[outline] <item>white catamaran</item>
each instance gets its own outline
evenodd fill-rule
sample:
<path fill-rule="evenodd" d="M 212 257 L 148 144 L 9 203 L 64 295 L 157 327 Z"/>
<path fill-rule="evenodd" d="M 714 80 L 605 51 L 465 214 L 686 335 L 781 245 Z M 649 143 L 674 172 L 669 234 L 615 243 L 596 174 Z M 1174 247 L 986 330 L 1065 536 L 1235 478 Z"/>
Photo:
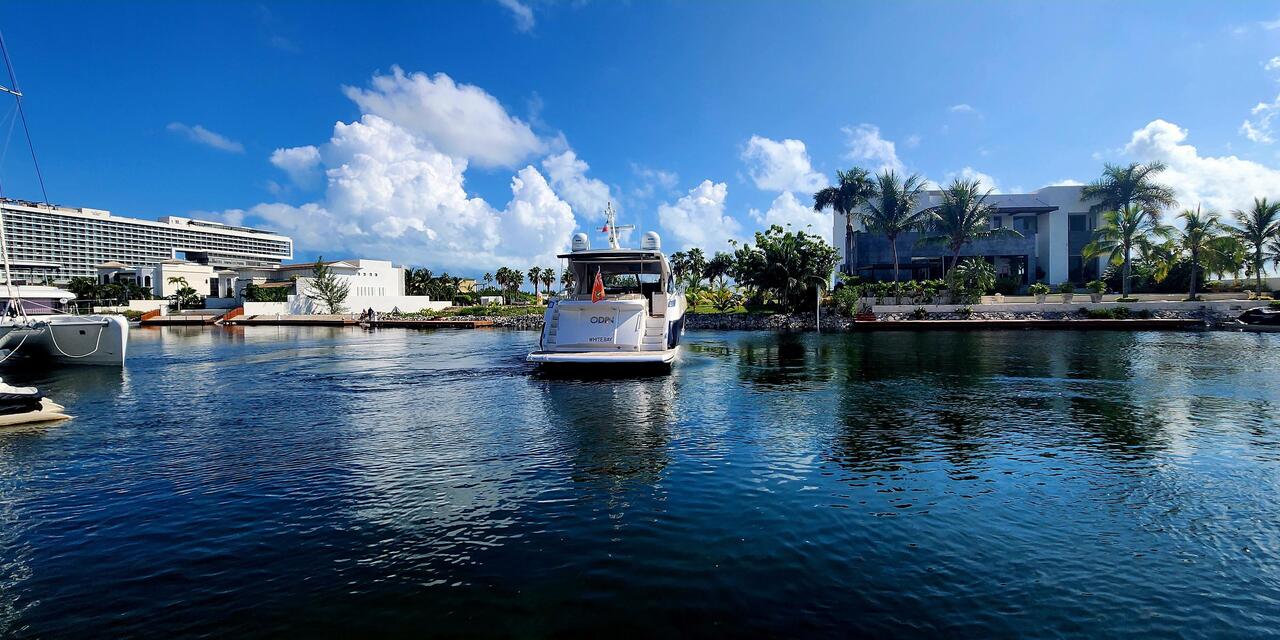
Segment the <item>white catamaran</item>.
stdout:
<path fill-rule="evenodd" d="M 8 294 L 0 305 L 0 363 L 7 363 L 12 358 L 21 358 L 29 362 L 49 362 L 61 364 L 124 365 L 129 327 L 125 317 L 117 315 L 77 315 L 65 313 L 63 309 L 74 296 L 66 291 L 52 287 L 7 285 L 2 290 Z M 8 264 L 4 275 L 8 283 Z"/>
<path fill-rule="evenodd" d="M 539 349 L 529 354 L 527 361 L 540 364 L 574 364 L 671 365 L 676 358 L 683 333 L 686 304 L 684 294 L 676 288 L 674 276 L 661 248 L 659 235 L 650 231 L 643 236 L 640 249 L 620 248 L 618 232 L 632 227 L 615 225 L 615 213 L 610 205 L 606 210 L 606 225 L 603 230 L 609 236 L 609 249 L 591 250 L 586 233 L 573 235 L 570 253 L 558 256 L 568 260 L 568 268 L 573 275 L 575 288 L 562 298 L 550 300 L 546 311 Z"/>

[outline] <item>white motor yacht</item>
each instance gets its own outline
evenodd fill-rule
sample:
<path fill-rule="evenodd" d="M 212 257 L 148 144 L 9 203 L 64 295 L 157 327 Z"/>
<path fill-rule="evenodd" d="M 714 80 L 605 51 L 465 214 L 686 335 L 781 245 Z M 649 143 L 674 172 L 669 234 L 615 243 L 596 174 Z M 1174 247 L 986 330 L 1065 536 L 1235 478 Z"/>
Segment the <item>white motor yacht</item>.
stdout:
<path fill-rule="evenodd" d="M 71 293 L 54 287 L 0 284 L 0 295 L 8 294 L 6 299 L 0 298 L 0 363 L 7 363 L 15 357 L 31 362 L 43 361 L 64 364 L 109 365 L 122 366 L 125 359 L 129 329 L 127 319 L 119 315 L 77 315 L 65 313 L 63 308 L 75 297 Z"/>
<path fill-rule="evenodd" d="M 652 232 L 644 234 L 640 249 L 620 248 L 618 240 L 619 227 L 614 224 L 613 209 L 606 209 L 606 228 L 611 247 L 592 251 L 585 233 L 574 234 L 570 253 L 561 255 L 574 277 L 575 289 L 562 297 L 551 300 L 546 311 L 539 349 L 529 354 L 527 361 L 540 364 L 572 364 L 671 365 L 676 358 L 683 333 L 686 304 L 683 293 L 676 288 L 671 268 L 661 250 L 659 235 Z"/>

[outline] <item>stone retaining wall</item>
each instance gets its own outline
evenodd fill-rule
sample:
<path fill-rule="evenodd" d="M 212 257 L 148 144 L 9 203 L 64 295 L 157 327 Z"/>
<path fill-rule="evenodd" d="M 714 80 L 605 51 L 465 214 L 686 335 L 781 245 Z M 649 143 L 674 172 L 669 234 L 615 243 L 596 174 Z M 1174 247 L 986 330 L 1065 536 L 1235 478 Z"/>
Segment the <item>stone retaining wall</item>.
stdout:
<path fill-rule="evenodd" d="M 1152 319 L 1195 319 L 1211 325 L 1234 320 L 1241 312 L 1239 305 L 1182 303 L 1181 309 L 1168 304 L 1160 305 L 1103 303 L 1068 305 L 974 305 L 972 315 L 960 314 L 961 307 L 952 305 L 936 305 L 928 307 L 927 320 L 1084 320 L 1080 307 L 1101 308 L 1127 307 L 1133 312 L 1147 311 Z M 734 330 L 801 331 L 815 329 L 813 313 L 789 314 L 699 314 L 689 313 L 686 320 L 686 328 L 692 330 Z M 541 330 L 543 323 L 542 315 L 522 316 L 449 316 L 452 320 L 490 320 L 494 327 L 525 330 Z M 877 319 L 887 321 L 911 321 L 914 307 L 903 306 L 882 306 L 877 308 Z M 822 330 L 841 331 L 850 329 L 854 319 L 823 312 Z M 412 318 L 414 313 L 396 317 Z M 1246 303 L 1245 308 L 1259 305 Z M 1031 306 L 1033 310 L 1021 310 Z"/>

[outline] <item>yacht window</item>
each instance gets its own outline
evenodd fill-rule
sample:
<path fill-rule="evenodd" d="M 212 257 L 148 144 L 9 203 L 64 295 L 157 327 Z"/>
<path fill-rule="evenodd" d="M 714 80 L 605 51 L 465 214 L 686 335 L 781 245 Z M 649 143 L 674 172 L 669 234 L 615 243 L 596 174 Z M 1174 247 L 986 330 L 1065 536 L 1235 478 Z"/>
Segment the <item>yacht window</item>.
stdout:
<path fill-rule="evenodd" d="M 580 263 L 575 266 L 577 272 L 577 295 L 590 295 L 598 269 L 601 275 L 605 288 L 606 295 L 618 295 L 637 294 L 648 295 L 661 291 L 661 266 L 658 262 L 635 263 Z"/>

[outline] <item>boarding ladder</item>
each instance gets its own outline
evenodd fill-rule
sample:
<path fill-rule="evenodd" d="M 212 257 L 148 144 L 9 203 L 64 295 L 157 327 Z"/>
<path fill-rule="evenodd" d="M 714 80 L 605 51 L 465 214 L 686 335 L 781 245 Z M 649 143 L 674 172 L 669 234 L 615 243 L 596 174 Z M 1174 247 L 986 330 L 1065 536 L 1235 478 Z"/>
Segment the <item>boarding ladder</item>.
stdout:
<path fill-rule="evenodd" d="M 666 318 L 662 316 L 653 316 L 645 314 L 645 320 L 644 333 L 640 348 L 641 351 L 661 351 L 666 349 Z"/>

